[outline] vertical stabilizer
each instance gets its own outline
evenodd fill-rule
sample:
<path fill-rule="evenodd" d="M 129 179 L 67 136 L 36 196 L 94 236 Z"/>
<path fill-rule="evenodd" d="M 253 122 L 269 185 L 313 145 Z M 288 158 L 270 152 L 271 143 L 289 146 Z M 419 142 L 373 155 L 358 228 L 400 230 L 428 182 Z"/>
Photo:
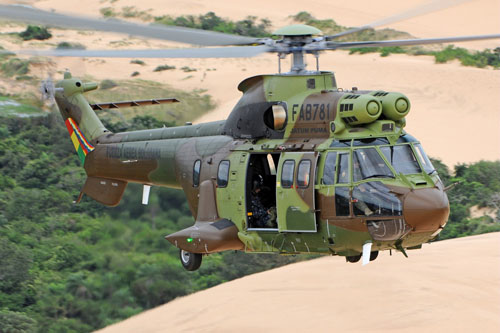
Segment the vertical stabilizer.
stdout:
<path fill-rule="evenodd" d="M 97 83 L 83 83 L 79 78 L 73 78 L 69 72 L 64 73 L 64 80 L 59 81 L 56 86 L 55 100 L 69 130 L 71 136 L 73 131 L 78 139 L 84 153 L 86 148 L 92 148 L 87 144 L 100 136 L 108 132 L 90 106 L 88 102 L 83 95 L 84 92 L 96 89 Z M 72 138 L 74 145 L 78 149 L 75 143 L 76 141 Z M 86 153 L 90 152 L 87 149 Z"/>

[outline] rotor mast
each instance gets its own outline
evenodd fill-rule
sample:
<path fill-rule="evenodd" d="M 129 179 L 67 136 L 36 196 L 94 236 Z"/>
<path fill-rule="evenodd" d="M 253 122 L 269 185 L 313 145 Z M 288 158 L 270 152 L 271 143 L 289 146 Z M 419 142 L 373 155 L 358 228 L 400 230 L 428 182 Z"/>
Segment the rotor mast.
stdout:
<path fill-rule="evenodd" d="M 273 35 L 282 36 L 282 40 L 276 42 L 276 52 L 278 52 L 278 56 L 279 62 L 286 57 L 286 55 L 291 54 L 292 58 L 290 74 L 302 74 L 306 72 L 305 53 L 312 53 L 316 58 L 316 70 L 319 71 L 319 67 L 318 58 L 319 52 L 307 50 L 307 45 L 309 45 L 316 40 L 312 36 L 322 34 L 320 30 L 314 27 L 306 25 L 296 24 L 279 29 L 273 33 Z M 281 62 L 279 65 L 279 70 L 281 73 Z"/>

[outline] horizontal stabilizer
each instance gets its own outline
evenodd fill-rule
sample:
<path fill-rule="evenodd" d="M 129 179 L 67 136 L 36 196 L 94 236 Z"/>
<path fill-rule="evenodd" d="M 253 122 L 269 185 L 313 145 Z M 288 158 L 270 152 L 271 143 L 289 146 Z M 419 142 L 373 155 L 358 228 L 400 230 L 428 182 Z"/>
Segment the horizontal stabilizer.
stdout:
<path fill-rule="evenodd" d="M 122 197 L 128 183 L 124 181 L 103 178 L 95 177 L 88 177 L 83 188 L 82 192 L 98 202 L 108 206 L 114 206 L 118 205 Z"/>
<path fill-rule="evenodd" d="M 98 110 L 111 109 L 128 107 L 132 107 L 163 104 L 172 103 L 176 103 L 180 101 L 174 98 L 164 98 L 162 99 L 158 99 L 136 100 L 129 101 L 113 102 L 107 102 L 103 103 L 91 104 L 90 105 L 93 110 Z"/>

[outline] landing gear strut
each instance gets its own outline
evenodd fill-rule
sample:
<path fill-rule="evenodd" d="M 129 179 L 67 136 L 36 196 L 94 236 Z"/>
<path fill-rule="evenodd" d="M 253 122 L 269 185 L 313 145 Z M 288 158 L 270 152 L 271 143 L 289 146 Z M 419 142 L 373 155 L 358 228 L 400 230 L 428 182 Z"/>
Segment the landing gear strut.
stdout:
<path fill-rule="evenodd" d="M 363 254 L 358 254 L 360 255 L 348 256 L 345 257 L 347 262 L 351 263 L 355 263 L 359 261 L 361 259 L 362 255 Z M 375 260 L 378 257 L 379 251 L 372 251 L 370 254 L 370 261 L 371 261 Z"/>
<path fill-rule="evenodd" d="M 181 249 L 179 254 L 180 258 L 180 260 L 184 268 L 189 271 L 193 271 L 197 270 L 200 266 L 202 261 L 202 254 L 196 253 L 192 253 Z"/>

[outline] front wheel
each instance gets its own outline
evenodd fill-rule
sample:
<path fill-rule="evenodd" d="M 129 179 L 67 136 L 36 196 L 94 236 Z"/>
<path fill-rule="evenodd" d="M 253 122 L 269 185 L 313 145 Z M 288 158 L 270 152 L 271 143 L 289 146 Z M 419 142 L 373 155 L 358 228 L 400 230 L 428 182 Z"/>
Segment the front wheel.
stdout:
<path fill-rule="evenodd" d="M 184 268 L 189 271 L 193 271 L 197 270 L 200 266 L 202 261 L 202 255 L 198 253 L 192 253 L 181 249 L 180 252 L 180 260 Z"/>
<path fill-rule="evenodd" d="M 351 256 L 347 256 L 345 257 L 347 262 L 351 263 L 355 263 L 359 261 L 361 258 L 361 254 L 357 255 Z"/>

